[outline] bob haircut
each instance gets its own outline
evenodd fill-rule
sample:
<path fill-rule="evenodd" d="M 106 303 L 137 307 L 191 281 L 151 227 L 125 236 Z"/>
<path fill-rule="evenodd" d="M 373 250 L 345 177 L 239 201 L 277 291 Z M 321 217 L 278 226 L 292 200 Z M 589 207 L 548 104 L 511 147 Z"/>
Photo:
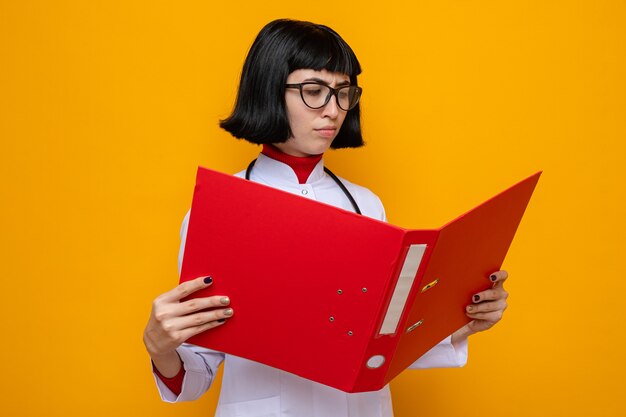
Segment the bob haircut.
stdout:
<path fill-rule="evenodd" d="M 352 49 L 335 31 L 326 26 L 303 21 L 281 19 L 270 22 L 262 29 L 252 45 L 244 63 L 237 97 L 233 113 L 227 118 L 220 121 L 220 126 L 237 138 L 244 139 L 257 144 L 284 142 L 292 136 L 286 109 L 285 96 L 285 85 L 288 75 L 297 69 L 312 69 L 318 71 L 323 69 L 348 75 L 352 85 L 357 85 L 357 75 L 361 73 L 361 67 Z M 360 123 L 360 106 L 358 105 L 348 112 L 341 128 L 330 147 L 339 148 L 359 147 L 363 145 Z"/>

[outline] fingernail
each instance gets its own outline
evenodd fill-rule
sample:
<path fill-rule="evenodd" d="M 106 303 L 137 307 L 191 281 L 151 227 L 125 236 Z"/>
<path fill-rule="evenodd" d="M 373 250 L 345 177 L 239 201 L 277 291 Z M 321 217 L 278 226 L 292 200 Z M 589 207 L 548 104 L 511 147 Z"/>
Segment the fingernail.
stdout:
<path fill-rule="evenodd" d="M 207 284 L 211 284 L 213 281 L 212 277 L 210 276 L 204 278 L 204 283 Z"/>
<path fill-rule="evenodd" d="M 220 303 L 223 305 L 228 305 L 230 301 L 228 297 L 223 297 L 221 298 L 220 299 Z"/>
<path fill-rule="evenodd" d="M 478 295 L 474 295 L 473 298 L 474 302 L 478 302 L 480 300 L 480 296 Z"/>
<path fill-rule="evenodd" d="M 223 318 L 222 319 L 218 319 L 217 322 L 219 323 L 223 323 L 227 320 Z"/>
<path fill-rule="evenodd" d="M 497 280 L 497 276 L 494 274 L 493 273 L 490 277 L 491 281 L 495 282 Z"/>
<path fill-rule="evenodd" d="M 224 309 L 223 314 L 226 316 L 232 316 L 233 312 L 232 308 L 229 308 L 225 310 Z"/>
<path fill-rule="evenodd" d="M 471 306 L 467 306 L 467 311 L 470 312 L 473 310 L 473 306 L 469 305 Z"/>

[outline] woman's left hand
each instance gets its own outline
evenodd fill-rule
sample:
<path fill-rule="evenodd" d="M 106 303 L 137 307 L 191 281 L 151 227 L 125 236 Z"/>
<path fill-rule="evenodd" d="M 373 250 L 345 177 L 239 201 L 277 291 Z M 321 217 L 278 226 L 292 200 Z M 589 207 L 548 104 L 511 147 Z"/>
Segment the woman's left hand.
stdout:
<path fill-rule="evenodd" d="M 507 271 L 497 271 L 490 275 L 490 279 L 493 283 L 492 288 L 473 295 L 472 303 L 466 307 L 466 315 L 473 320 L 452 335 L 452 339 L 453 343 L 472 334 L 490 329 L 492 327 L 502 319 L 503 314 L 507 307 L 508 292 L 504 289 L 503 284 L 508 277 Z"/>

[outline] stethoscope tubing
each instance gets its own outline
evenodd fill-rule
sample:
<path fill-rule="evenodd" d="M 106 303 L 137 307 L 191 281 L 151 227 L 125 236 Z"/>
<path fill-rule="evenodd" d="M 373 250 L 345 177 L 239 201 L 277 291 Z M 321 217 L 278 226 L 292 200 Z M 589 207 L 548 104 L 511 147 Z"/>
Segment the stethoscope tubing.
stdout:
<path fill-rule="evenodd" d="M 346 196 L 350 202 L 354 209 L 357 214 L 362 214 L 360 209 L 353 196 L 348 190 L 340 179 L 326 167 L 324 167 L 324 171 L 329 175 L 340 188 Z M 256 162 L 255 158 L 247 167 L 245 176 L 246 180 L 250 180 L 251 173 L 254 166 Z"/>

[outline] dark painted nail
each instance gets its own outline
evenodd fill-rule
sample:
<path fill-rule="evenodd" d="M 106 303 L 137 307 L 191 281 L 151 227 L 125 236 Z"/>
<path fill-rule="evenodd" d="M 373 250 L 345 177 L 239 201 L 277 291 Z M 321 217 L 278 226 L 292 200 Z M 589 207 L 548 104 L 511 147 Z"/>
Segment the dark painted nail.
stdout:
<path fill-rule="evenodd" d="M 494 274 L 493 273 L 490 277 L 491 281 L 495 282 L 497 280 L 497 276 Z"/>
<path fill-rule="evenodd" d="M 473 298 L 474 302 L 478 302 L 480 300 L 480 296 L 478 295 L 474 295 Z"/>
<path fill-rule="evenodd" d="M 223 323 L 227 320 L 223 318 L 222 319 L 218 319 L 217 322 L 219 323 Z"/>
<path fill-rule="evenodd" d="M 204 278 L 204 283 L 206 284 L 210 284 L 214 281 L 213 280 L 211 276 L 207 276 L 209 277 Z"/>

